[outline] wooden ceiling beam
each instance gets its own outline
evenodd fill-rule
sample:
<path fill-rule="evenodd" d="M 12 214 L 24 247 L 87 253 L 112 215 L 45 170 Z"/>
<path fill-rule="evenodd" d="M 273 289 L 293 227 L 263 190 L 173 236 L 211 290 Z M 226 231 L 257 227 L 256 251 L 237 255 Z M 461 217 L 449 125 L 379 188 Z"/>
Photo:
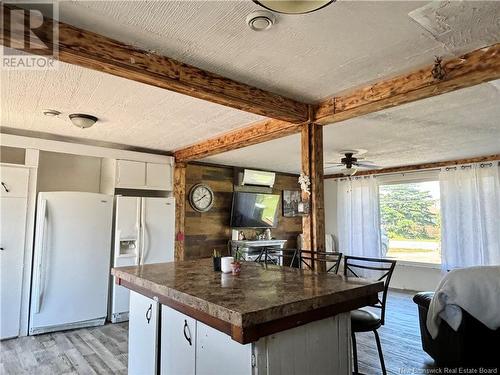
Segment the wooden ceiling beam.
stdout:
<path fill-rule="evenodd" d="M 434 65 L 429 66 L 395 78 L 383 80 L 346 93 L 332 97 L 323 101 L 316 107 L 314 119 L 315 123 L 325 125 L 349 119 L 414 101 L 431 97 L 500 78 L 500 42 L 491 46 L 479 49 L 466 54 L 458 58 L 454 58 L 444 61 L 441 65 L 444 69 L 445 74 L 442 79 L 434 78 L 432 73 Z"/>
<path fill-rule="evenodd" d="M 458 165 L 465 164 L 488 162 L 499 161 L 500 159 L 500 154 L 496 154 L 487 156 L 471 158 L 455 160 L 441 162 L 427 163 L 405 166 L 392 167 L 375 170 L 370 170 L 357 172 L 354 177 L 359 176 L 377 174 L 399 173 L 405 172 L 439 168 Z M 341 174 L 331 174 L 323 176 L 325 179 L 338 178 L 343 178 L 348 177 Z"/>
<path fill-rule="evenodd" d="M 448 60 L 442 64 L 446 76 L 441 80 L 433 78 L 432 71 L 433 65 L 395 78 L 383 80 L 342 95 L 335 96 L 322 102 L 316 106 L 310 106 L 310 117 L 316 124 L 325 125 L 345 120 L 410 102 L 443 94 L 452 91 L 500 78 L 500 43 L 491 46 L 473 51 L 458 58 Z M 266 120 L 177 151 L 174 156 L 181 161 L 194 160 L 258 143 L 300 132 L 300 126 L 276 120 Z"/>
<path fill-rule="evenodd" d="M 248 112 L 285 121 L 300 123 L 308 120 L 308 105 L 246 84 L 241 83 L 158 54 L 139 49 L 110 38 L 60 22 L 46 18 L 42 26 L 36 29 L 36 35 L 40 40 L 32 38 L 33 33 L 25 30 L 25 36 L 10 32 L 15 25 L 11 25 L 10 11 L 14 9 L 20 9 L 2 3 L 1 7 L 4 15 L 1 42 L 5 47 L 24 45 L 25 38 L 30 39 L 30 47 L 23 50 L 32 54 L 45 54 L 46 50 L 33 48 L 42 42 L 46 45 L 56 47 L 58 51 L 57 59 L 63 62 L 88 68 L 143 83 Z M 59 34 L 57 41 L 52 42 L 52 23 L 57 23 Z"/>
<path fill-rule="evenodd" d="M 237 129 L 184 148 L 174 152 L 175 159 L 179 162 L 186 162 L 199 159 L 221 153 L 276 139 L 282 137 L 293 134 L 300 133 L 302 128 L 302 123 L 298 124 L 272 119 L 267 119 L 253 124 L 249 126 Z"/>

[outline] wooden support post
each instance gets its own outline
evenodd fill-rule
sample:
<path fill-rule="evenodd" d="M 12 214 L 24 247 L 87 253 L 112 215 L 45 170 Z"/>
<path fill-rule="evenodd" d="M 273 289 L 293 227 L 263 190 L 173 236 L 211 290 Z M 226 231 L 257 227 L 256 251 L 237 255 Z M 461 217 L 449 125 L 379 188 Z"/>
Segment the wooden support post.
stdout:
<path fill-rule="evenodd" d="M 316 251 L 325 251 L 325 226 L 324 203 L 323 164 L 323 131 L 322 126 L 312 123 L 303 126 L 301 134 L 302 160 L 302 173 L 309 176 L 311 183 L 310 190 L 311 194 L 302 193 L 302 199 L 309 199 L 310 208 L 310 212 L 308 216 L 304 216 L 302 221 L 303 233 L 303 248 L 307 250 Z M 315 267 L 320 270 L 325 267 L 325 263 L 319 264 Z"/>
<path fill-rule="evenodd" d="M 186 189 L 186 163 L 182 163 L 176 162 L 174 172 L 174 195 L 176 204 L 175 217 L 175 260 L 178 261 L 184 260 L 185 218 Z"/>

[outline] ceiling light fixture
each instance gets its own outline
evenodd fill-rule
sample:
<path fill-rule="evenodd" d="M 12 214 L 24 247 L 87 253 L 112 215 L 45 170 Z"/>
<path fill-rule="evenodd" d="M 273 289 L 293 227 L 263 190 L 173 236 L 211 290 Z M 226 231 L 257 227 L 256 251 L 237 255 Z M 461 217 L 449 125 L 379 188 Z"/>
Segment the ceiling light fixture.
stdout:
<path fill-rule="evenodd" d="M 86 114 L 70 114 L 69 117 L 72 123 L 76 126 L 82 129 L 88 128 L 94 125 L 98 120 L 98 118 L 94 116 Z"/>
<path fill-rule="evenodd" d="M 61 112 L 56 110 L 50 109 L 43 109 L 42 112 L 45 116 L 54 117 L 58 116 L 62 113 Z"/>
<path fill-rule="evenodd" d="M 357 173 L 357 168 L 351 167 L 349 168 L 345 168 L 341 170 L 341 173 L 346 176 L 352 176 Z"/>
<path fill-rule="evenodd" d="M 303 14 L 313 12 L 325 7 L 336 0 L 252 0 L 257 4 L 265 8 L 275 12 L 287 14 Z"/>
<path fill-rule="evenodd" d="M 246 16 L 246 21 L 250 28 L 255 31 L 262 31 L 267 30 L 271 28 L 275 22 L 276 18 L 275 18 L 274 14 L 268 11 L 255 11 Z"/>

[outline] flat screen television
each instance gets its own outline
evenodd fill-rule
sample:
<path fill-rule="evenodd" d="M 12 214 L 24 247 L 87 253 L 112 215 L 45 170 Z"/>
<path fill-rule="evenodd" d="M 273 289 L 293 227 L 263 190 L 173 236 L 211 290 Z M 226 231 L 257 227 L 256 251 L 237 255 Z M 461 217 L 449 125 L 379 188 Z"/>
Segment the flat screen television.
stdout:
<path fill-rule="evenodd" d="M 234 228 L 273 228 L 277 226 L 278 216 L 278 208 L 280 199 L 280 195 L 272 194 L 267 194 L 247 192 L 235 192 L 233 195 L 232 209 L 230 226 Z"/>

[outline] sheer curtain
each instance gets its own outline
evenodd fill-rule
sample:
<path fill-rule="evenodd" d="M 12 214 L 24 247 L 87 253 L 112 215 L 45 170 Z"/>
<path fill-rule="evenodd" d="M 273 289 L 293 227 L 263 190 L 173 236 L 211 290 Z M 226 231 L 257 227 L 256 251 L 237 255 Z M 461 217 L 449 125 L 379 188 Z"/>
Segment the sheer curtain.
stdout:
<path fill-rule="evenodd" d="M 365 177 L 355 177 L 347 179 L 342 179 L 338 181 L 337 203 L 337 217 L 339 237 L 339 251 L 348 255 L 379 258 L 383 256 L 382 252 L 380 236 L 379 202 L 378 197 L 378 185 L 374 176 L 369 176 Z"/>
<path fill-rule="evenodd" d="M 500 264 L 500 184 L 498 162 L 492 163 L 459 166 L 452 168 L 443 168 L 440 173 L 441 206 L 442 268 L 446 270 L 471 266 Z"/>

